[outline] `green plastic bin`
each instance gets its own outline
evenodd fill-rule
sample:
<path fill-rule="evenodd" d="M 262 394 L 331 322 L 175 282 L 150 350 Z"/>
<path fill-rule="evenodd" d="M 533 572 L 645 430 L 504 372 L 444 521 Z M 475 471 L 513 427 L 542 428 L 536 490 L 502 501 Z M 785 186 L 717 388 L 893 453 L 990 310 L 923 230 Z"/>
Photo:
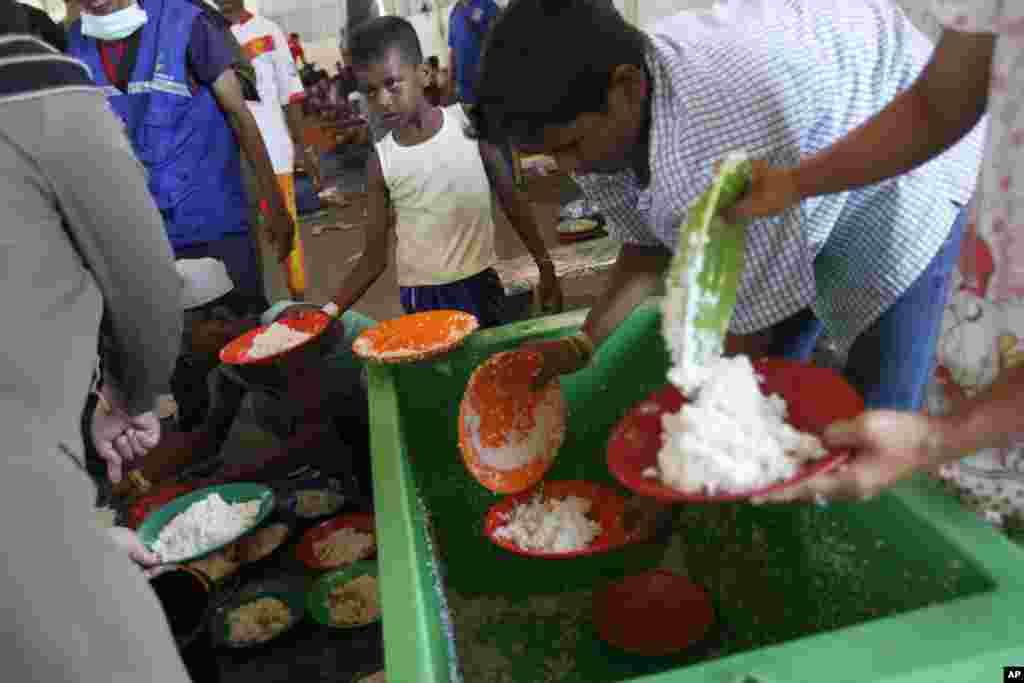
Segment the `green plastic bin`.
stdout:
<path fill-rule="evenodd" d="M 608 555 L 560 562 L 518 557 L 494 547 L 482 535 L 483 512 L 499 498 L 476 483 L 464 469 L 457 447 L 456 423 L 459 401 L 472 370 L 494 353 L 516 347 L 525 340 L 563 336 L 579 329 L 585 311 L 516 324 L 476 334 L 459 351 L 437 363 L 370 368 L 370 390 L 374 480 L 388 680 L 403 683 L 522 681 L 526 683 L 561 681 L 600 683 L 605 681 L 758 683 L 981 682 L 1002 681 L 1002 666 L 1024 663 L 1024 551 L 966 511 L 927 478 L 916 479 L 870 503 L 858 505 L 755 507 L 741 504 L 678 506 L 669 543 L 628 548 Z M 602 348 L 591 368 L 563 380 L 569 411 L 569 433 L 549 479 L 588 479 L 615 485 L 603 462 L 609 430 L 634 403 L 664 383 L 668 359 L 659 334 L 656 301 L 639 308 Z M 709 590 L 720 622 L 707 641 L 676 657 L 646 658 L 622 652 L 598 639 L 589 614 L 591 595 L 610 580 L 657 565 L 681 571 Z"/>

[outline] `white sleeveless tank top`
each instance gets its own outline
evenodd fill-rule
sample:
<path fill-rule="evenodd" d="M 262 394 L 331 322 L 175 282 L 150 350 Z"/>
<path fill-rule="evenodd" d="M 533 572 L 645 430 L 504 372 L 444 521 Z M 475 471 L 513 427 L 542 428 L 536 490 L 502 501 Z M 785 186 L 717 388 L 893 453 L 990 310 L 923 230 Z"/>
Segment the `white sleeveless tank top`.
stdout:
<path fill-rule="evenodd" d="M 396 265 L 398 284 L 404 287 L 447 284 L 473 276 L 494 265 L 496 261 L 491 187 L 479 152 L 478 142 L 465 136 L 465 126 L 469 123 L 459 105 L 443 108 L 443 126 L 431 139 L 413 146 L 400 146 L 391 133 L 375 144 L 396 217 Z"/>

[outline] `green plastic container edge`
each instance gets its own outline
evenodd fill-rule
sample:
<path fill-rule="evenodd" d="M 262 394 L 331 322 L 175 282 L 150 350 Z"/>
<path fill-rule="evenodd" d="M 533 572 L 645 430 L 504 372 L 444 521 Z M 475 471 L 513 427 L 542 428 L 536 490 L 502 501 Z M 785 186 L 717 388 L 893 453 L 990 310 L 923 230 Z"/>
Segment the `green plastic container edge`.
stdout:
<path fill-rule="evenodd" d="M 919 478 L 898 487 L 889 494 L 916 516 L 925 519 L 997 586 L 995 590 L 957 600 L 680 669 L 634 679 L 646 683 L 809 683 L 820 680 L 821 672 L 832 672 L 834 683 L 931 683 L 938 680 L 966 683 L 999 680 L 1002 666 L 1024 662 L 1024 640 L 1019 635 L 1024 592 L 1024 551 L 963 508 L 929 481 Z M 404 440 L 395 383 L 388 366 L 370 366 L 370 402 L 379 569 L 384 619 L 385 657 L 389 680 L 418 683 L 455 681 L 458 668 L 439 614 L 441 603 L 434 586 L 439 583 L 427 533 Z M 582 310 L 551 317 L 531 320 L 477 333 L 468 339 L 465 349 L 487 349 L 500 340 L 563 336 L 580 328 L 588 311 Z M 928 667 L 910 668 L 910 651 L 915 661 L 929 661 Z M 654 300 L 644 306 L 659 306 Z"/>

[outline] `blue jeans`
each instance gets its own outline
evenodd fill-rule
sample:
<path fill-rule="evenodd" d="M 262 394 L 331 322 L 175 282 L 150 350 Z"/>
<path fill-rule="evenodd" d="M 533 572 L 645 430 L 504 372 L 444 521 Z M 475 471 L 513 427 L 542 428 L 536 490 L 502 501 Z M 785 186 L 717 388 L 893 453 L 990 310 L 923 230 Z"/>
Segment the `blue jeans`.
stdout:
<path fill-rule="evenodd" d="M 945 306 L 948 300 L 951 274 L 959 255 L 961 241 L 969 210 L 962 208 L 951 228 L 949 236 L 931 262 L 906 292 L 872 325 L 857 338 L 850 351 L 844 373 L 848 380 L 862 395 L 868 408 L 883 409 L 918 410 L 922 405 L 927 385 L 934 371 L 936 360 L 935 353 Z M 769 354 L 805 362 L 810 357 L 824 326 L 808 308 L 773 327 Z"/>

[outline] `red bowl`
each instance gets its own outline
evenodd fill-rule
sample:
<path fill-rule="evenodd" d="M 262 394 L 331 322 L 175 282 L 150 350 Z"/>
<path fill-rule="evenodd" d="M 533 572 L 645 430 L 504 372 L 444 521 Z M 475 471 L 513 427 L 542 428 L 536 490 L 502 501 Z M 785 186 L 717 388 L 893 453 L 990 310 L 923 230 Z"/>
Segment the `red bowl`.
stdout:
<path fill-rule="evenodd" d="M 236 338 L 222 348 L 219 355 L 222 362 L 233 365 L 268 365 L 285 355 L 303 347 L 309 344 L 328 328 L 332 319 L 324 313 L 312 310 L 302 311 L 300 317 L 278 321 L 294 330 L 313 335 L 301 343 L 272 355 L 260 358 L 251 358 L 249 354 L 254 338 L 267 329 L 269 325 L 258 327 Z"/>
<path fill-rule="evenodd" d="M 316 545 L 324 540 L 339 529 L 348 527 L 374 536 L 374 545 L 371 551 L 364 559 L 371 557 L 376 553 L 376 532 L 374 515 L 366 513 L 348 513 L 333 518 L 315 526 L 306 531 L 296 549 L 296 555 L 300 561 L 308 567 L 315 570 L 331 569 L 342 566 L 323 562 L 318 558 L 315 551 Z"/>
<path fill-rule="evenodd" d="M 616 582 L 595 596 L 593 607 L 593 621 L 599 636 L 607 642 L 628 652 L 645 656 L 667 656 L 684 650 L 704 638 L 715 621 L 714 609 L 705 591 L 684 577 L 664 569 L 657 569 Z"/>
<path fill-rule="evenodd" d="M 496 530 L 505 524 L 513 509 L 519 504 L 529 502 L 536 494 L 538 489 L 534 488 L 505 498 L 490 508 L 485 517 L 484 534 L 494 544 L 504 549 L 522 556 L 549 559 L 565 559 L 586 556 L 614 550 L 625 545 L 633 540 L 625 530 L 623 519 L 626 500 L 611 488 L 588 481 L 570 480 L 566 481 L 548 481 L 544 483 L 543 499 L 562 498 L 572 495 L 590 500 L 592 505 L 587 516 L 601 524 L 601 531 L 591 544 L 580 550 L 568 552 L 553 552 L 522 549 L 511 541 L 495 537 Z"/>
<path fill-rule="evenodd" d="M 608 468 L 621 483 L 635 493 L 671 503 L 685 502 L 704 503 L 734 501 L 764 495 L 784 489 L 839 466 L 850 456 L 847 450 L 832 451 L 821 459 L 806 463 L 792 479 L 751 491 L 710 495 L 683 492 L 664 484 L 660 480 L 645 478 L 642 473 L 649 468 L 657 468 L 657 455 L 662 445 L 662 414 L 678 412 L 685 399 L 673 385 L 667 385 L 636 405 L 620 422 L 612 433 L 606 455 Z M 799 430 L 821 435 L 827 426 L 836 420 L 853 418 L 864 411 L 864 403 L 858 393 L 834 370 L 781 359 L 759 359 L 753 361 L 755 371 L 764 378 L 760 388 L 767 394 L 777 393 L 786 401 L 788 408 L 788 422 Z"/>

